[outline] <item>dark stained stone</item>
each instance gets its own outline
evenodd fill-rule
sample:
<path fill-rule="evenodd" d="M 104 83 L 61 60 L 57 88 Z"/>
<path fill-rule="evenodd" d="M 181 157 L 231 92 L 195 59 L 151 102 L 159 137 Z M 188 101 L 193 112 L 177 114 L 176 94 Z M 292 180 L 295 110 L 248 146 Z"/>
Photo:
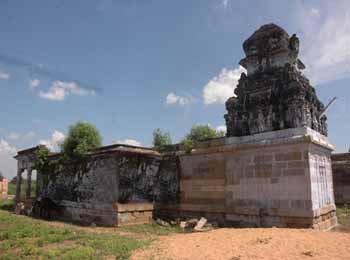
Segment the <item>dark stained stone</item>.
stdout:
<path fill-rule="evenodd" d="M 229 98 L 226 103 L 227 114 L 224 116 L 226 121 L 227 129 L 227 136 L 242 136 L 283 129 L 303 127 L 309 127 L 319 132 L 324 135 L 327 135 L 326 117 L 319 117 L 325 107 L 319 100 L 316 95 L 315 89 L 310 85 L 309 80 L 299 71 L 305 68 L 304 64 L 298 59 L 299 47 L 299 40 L 295 34 L 290 37 L 283 29 L 274 24 L 269 24 L 261 27 L 250 37 L 244 42 L 243 47 L 246 57 L 239 62 L 247 70 L 247 74 L 242 73 L 235 92 L 236 97 Z"/>

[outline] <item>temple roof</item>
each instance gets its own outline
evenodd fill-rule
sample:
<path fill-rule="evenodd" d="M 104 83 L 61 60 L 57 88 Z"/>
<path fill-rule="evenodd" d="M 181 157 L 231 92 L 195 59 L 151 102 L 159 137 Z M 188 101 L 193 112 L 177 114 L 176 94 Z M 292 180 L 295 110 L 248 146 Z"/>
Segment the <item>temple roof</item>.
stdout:
<path fill-rule="evenodd" d="M 287 32 L 276 24 L 271 23 L 262 26 L 251 35 L 243 44 L 243 48 L 247 56 L 253 55 L 264 50 L 267 51 L 279 51 L 283 50 L 288 51 L 289 47 L 289 36 Z"/>

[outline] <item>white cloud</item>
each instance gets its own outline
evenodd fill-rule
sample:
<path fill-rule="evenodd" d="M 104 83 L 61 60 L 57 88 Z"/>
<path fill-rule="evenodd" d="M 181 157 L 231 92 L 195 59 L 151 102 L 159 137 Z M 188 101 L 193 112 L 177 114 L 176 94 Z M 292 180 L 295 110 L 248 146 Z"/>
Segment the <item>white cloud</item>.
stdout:
<path fill-rule="evenodd" d="M 181 96 L 174 94 L 176 93 L 170 92 L 166 97 L 165 104 L 171 105 L 175 105 L 177 104 L 181 106 L 184 106 L 192 102 L 193 101 L 191 97 L 187 96 Z"/>
<path fill-rule="evenodd" d="M 49 149 L 52 151 L 56 151 L 58 150 L 58 146 L 64 141 L 65 137 L 65 136 L 62 132 L 55 130 L 54 129 L 53 135 L 52 133 L 51 139 L 47 140 L 43 140 L 43 139 L 38 142 L 43 145 L 44 145 Z"/>
<path fill-rule="evenodd" d="M 0 152 L 3 152 L 8 153 L 14 155 L 16 154 L 17 149 L 9 144 L 6 140 L 2 139 L 0 139 Z"/>
<path fill-rule="evenodd" d="M 27 133 L 22 136 L 23 138 L 27 139 L 31 139 L 37 136 L 37 134 L 33 131 L 31 131 Z"/>
<path fill-rule="evenodd" d="M 36 88 L 40 85 L 41 81 L 38 79 L 33 79 L 29 81 L 29 83 L 30 89 L 34 90 Z"/>
<path fill-rule="evenodd" d="M 114 142 L 117 144 L 124 144 L 134 146 L 140 146 L 141 148 L 142 144 L 136 140 L 132 139 L 126 139 L 124 140 L 118 140 Z"/>
<path fill-rule="evenodd" d="M 227 129 L 226 126 L 227 125 L 221 125 L 216 128 L 216 132 L 222 132 L 226 134 Z"/>
<path fill-rule="evenodd" d="M 246 71 L 241 65 L 237 68 L 232 70 L 223 68 L 220 74 L 212 79 L 207 84 L 203 89 L 203 100 L 206 105 L 218 103 L 222 104 L 225 103 L 228 98 L 234 96 L 234 90 L 238 83 L 241 73 Z"/>
<path fill-rule="evenodd" d="M 301 58 L 306 65 L 305 73 L 310 79 L 312 84 L 321 84 L 335 80 L 346 78 L 350 77 L 350 1 L 346 0 L 340 0 L 335 4 L 331 1 L 320 1 L 317 8 L 303 5 L 299 8 L 297 13 L 294 18 L 301 32 Z M 322 19 L 319 18 L 322 13 Z"/>
<path fill-rule="evenodd" d="M 223 0 L 222 3 L 221 3 L 224 8 L 226 8 L 228 5 L 229 4 L 229 0 Z"/>
<path fill-rule="evenodd" d="M 0 80 L 6 80 L 10 79 L 10 74 L 3 71 L 0 71 Z"/>
<path fill-rule="evenodd" d="M 39 92 L 39 96 L 43 98 L 55 101 L 60 101 L 64 100 L 66 96 L 73 95 L 83 96 L 90 95 L 95 95 L 95 91 L 91 90 L 88 90 L 82 87 L 77 83 L 73 81 L 69 82 L 58 81 L 54 81 L 48 91 L 41 91 Z"/>
<path fill-rule="evenodd" d="M 318 8 L 312 7 L 314 8 L 311 8 L 310 12 L 312 16 L 319 17 L 320 17 L 320 10 Z"/>
<path fill-rule="evenodd" d="M 12 157 L 16 154 L 17 150 L 16 147 L 11 146 L 6 140 L 2 139 L 0 139 L 0 170 L 6 177 L 10 179 L 12 177 L 16 175 L 16 169 L 17 165 L 16 160 Z"/>

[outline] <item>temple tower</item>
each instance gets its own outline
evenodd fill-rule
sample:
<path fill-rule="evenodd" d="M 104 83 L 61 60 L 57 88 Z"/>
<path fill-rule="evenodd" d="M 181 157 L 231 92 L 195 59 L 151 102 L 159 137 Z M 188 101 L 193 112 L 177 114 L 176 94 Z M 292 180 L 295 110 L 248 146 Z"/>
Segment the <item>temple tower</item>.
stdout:
<path fill-rule="evenodd" d="M 303 63 L 298 59 L 299 47 L 299 38 L 294 34 L 290 37 L 287 32 L 280 27 L 274 24 L 268 24 L 261 27 L 256 31 L 243 43 L 243 47 L 246 57 L 240 61 L 240 65 L 247 69 L 247 74 L 242 73 L 233 97 L 229 98 L 226 103 L 226 108 L 228 112 L 225 116 L 227 128 L 227 136 L 242 136 L 283 129 L 291 128 L 308 127 L 317 131 L 327 136 L 326 116 L 320 117 L 324 107 L 317 97 L 315 90 L 310 84 L 309 81 L 301 72 L 305 67 Z"/>

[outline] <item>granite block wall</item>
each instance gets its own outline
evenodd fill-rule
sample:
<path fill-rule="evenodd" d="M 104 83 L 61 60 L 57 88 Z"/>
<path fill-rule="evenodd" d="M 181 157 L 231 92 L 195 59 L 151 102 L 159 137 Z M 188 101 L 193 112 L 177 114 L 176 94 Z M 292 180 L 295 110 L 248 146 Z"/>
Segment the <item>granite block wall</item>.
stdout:
<path fill-rule="evenodd" d="M 191 154 L 179 154 L 180 162 L 180 200 L 177 206 L 170 207 L 166 205 L 162 208 L 168 212 L 177 212 L 178 216 L 187 217 L 203 215 L 217 220 L 229 222 L 235 225 L 250 226 L 269 226 L 329 229 L 337 224 L 335 213 L 330 155 L 332 148 L 324 137 L 310 129 L 290 129 L 245 137 L 221 139 L 200 144 Z"/>

